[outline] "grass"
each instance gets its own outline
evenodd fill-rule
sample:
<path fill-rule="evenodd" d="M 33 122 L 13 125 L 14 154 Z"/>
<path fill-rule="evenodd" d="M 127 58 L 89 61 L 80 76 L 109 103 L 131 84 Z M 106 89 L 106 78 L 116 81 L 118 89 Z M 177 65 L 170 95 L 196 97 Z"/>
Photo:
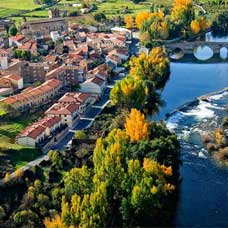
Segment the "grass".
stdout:
<path fill-rule="evenodd" d="M 15 19 L 17 24 L 22 21 L 22 16 L 26 16 L 27 20 L 37 20 L 48 16 L 48 9 L 40 10 L 36 10 L 35 9 L 42 7 L 39 5 L 35 4 L 33 0 L 22 0 L 24 1 L 16 0 L 0 0 L 0 17 L 10 17 L 10 15 L 12 19 Z M 128 6 L 129 14 L 134 15 L 141 11 L 148 11 L 151 4 L 155 4 L 159 5 L 170 6 L 172 5 L 173 0 L 161 0 L 163 1 L 155 0 L 148 0 L 142 3 L 136 4 L 131 1 L 127 0 L 107 0 L 102 3 L 94 3 L 97 5 L 98 9 L 91 14 L 98 13 L 104 13 L 107 17 L 118 16 L 118 15 L 123 16 L 122 11 Z M 198 0 L 198 3 L 202 3 L 204 7 L 208 13 L 208 17 L 210 17 L 218 12 L 224 10 L 224 6 L 214 7 L 209 4 L 213 1 L 209 0 Z M 77 10 L 76 8 L 67 6 L 66 4 L 71 4 L 79 2 L 74 0 L 62 0 L 52 7 L 53 7 L 70 12 Z M 28 12 L 29 10 L 35 10 L 31 12 Z"/>
<path fill-rule="evenodd" d="M 32 10 L 36 8 L 41 7 L 41 5 L 39 5 L 35 4 L 33 0 L 22 0 L 24 1 L 16 0 L 0 0 L 0 17 L 5 17 L 9 16 L 13 14 L 20 14 L 27 10 Z"/>
<path fill-rule="evenodd" d="M 37 118 L 38 115 L 32 115 L 28 116 L 24 116 L 5 121 L 1 120 L 0 123 L 0 159 L 2 164 L 4 160 L 9 160 L 13 167 L 15 168 L 19 168 L 26 164 L 28 162 L 32 160 L 33 160 L 40 155 L 42 155 L 40 151 L 32 148 L 16 144 L 15 143 L 15 138 L 17 134 Z"/>

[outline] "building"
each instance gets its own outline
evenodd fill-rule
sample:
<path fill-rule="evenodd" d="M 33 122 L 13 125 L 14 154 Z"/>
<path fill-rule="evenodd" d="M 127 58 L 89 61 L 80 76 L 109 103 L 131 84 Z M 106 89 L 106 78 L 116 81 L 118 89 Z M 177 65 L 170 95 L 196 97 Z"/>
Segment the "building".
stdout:
<path fill-rule="evenodd" d="M 52 141 L 53 143 L 56 141 L 57 137 L 65 128 L 60 117 L 45 117 L 29 126 L 19 133 L 16 138 L 15 142 L 21 145 L 28 146 L 35 148 L 42 148 L 48 143 Z"/>
<path fill-rule="evenodd" d="M 50 102 L 55 96 L 57 96 L 59 91 L 62 86 L 62 84 L 59 80 L 53 79 L 47 81 L 39 86 L 35 88 L 30 87 L 25 89 L 19 94 L 14 95 L 1 100 L 0 104 L 1 103 L 4 103 L 10 105 L 16 110 L 24 111 L 32 108 L 36 108 L 40 106 Z"/>
<path fill-rule="evenodd" d="M 68 22 L 63 18 L 54 18 L 50 19 L 47 19 L 37 20 L 26 22 L 22 25 L 22 32 L 26 37 L 39 39 L 40 38 L 48 37 L 50 36 L 50 32 L 54 31 L 63 32 L 67 32 L 68 30 Z"/>
<path fill-rule="evenodd" d="M 79 113 L 82 114 L 87 110 L 87 108 L 94 104 L 96 102 L 96 98 L 90 94 L 88 93 L 83 93 L 75 92 L 77 93 L 69 92 L 62 97 L 58 100 L 58 103 L 65 104 L 69 104 L 73 103 L 81 105 L 79 107 Z"/>
<path fill-rule="evenodd" d="M 21 62 L 19 71 L 21 76 L 23 79 L 25 83 L 31 83 L 38 82 L 42 83 L 46 81 L 45 76 L 50 69 L 52 69 L 52 68 L 49 64 L 42 62 L 44 63 L 33 63 L 24 61 L 22 62 Z"/>
<path fill-rule="evenodd" d="M 31 40 L 28 41 L 18 47 L 18 50 L 25 51 L 27 51 L 31 53 L 32 54 L 36 54 L 38 49 L 37 50 L 37 45 L 35 41 Z"/>
<path fill-rule="evenodd" d="M 124 35 L 128 40 L 132 39 L 133 35 L 131 30 L 125 28 L 119 27 L 115 27 L 111 29 L 112 33 L 120 35 Z"/>
<path fill-rule="evenodd" d="M 6 78 L 10 80 L 13 86 L 16 90 L 19 89 L 19 90 L 23 89 L 24 85 L 23 82 L 23 78 L 20 76 L 15 74 L 11 74 L 11 75 L 4 76 L 4 78 Z"/>
<path fill-rule="evenodd" d="M 80 92 L 85 93 L 90 93 L 96 96 L 100 96 L 99 97 L 103 94 L 105 89 L 106 89 L 106 81 L 105 81 L 100 78 L 95 76 L 96 77 L 91 78 L 80 84 Z"/>
<path fill-rule="evenodd" d="M 8 61 L 9 53 L 8 51 L 4 49 L 0 49 L 0 66 L 2 70 L 4 70 L 8 69 Z"/>
<path fill-rule="evenodd" d="M 47 79 L 45 80 L 54 79 L 52 78 L 62 81 L 64 87 L 65 86 L 74 86 L 78 84 L 83 81 L 84 81 L 84 73 L 82 69 L 77 66 L 61 66 L 55 69 L 54 69 L 46 74 L 45 78 Z"/>
<path fill-rule="evenodd" d="M 79 107 L 80 105 L 76 103 L 65 104 L 63 103 L 57 103 L 52 106 L 45 112 L 46 116 L 50 117 L 54 117 L 56 116 L 61 118 L 63 124 L 67 124 L 68 127 L 73 128 L 79 119 L 80 115 L 79 114 Z"/>
<path fill-rule="evenodd" d="M 60 10 L 56 8 L 53 8 L 48 10 L 48 14 L 49 18 L 56 18 L 60 17 Z"/>
<path fill-rule="evenodd" d="M 29 40 L 22 34 L 17 34 L 19 35 L 9 37 L 9 43 L 10 47 L 15 46 L 19 47 L 21 46 Z"/>

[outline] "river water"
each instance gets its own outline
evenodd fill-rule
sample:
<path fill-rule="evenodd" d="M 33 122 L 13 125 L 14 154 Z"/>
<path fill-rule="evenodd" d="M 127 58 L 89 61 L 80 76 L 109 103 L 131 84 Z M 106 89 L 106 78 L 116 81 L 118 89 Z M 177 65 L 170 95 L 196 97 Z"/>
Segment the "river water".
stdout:
<path fill-rule="evenodd" d="M 220 167 L 213 161 L 207 151 L 203 147 L 201 137 L 205 132 L 212 131 L 220 126 L 223 118 L 226 114 L 225 108 L 228 104 L 228 91 L 221 94 L 211 96 L 208 102 L 201 101 L 184 110 L 173 113 L 167 120 L 167 127 L 176 132 L 181 144 L 181 157 L 183 164 L 180 169 L 182 180 L 180 184 L 180 191 L 176 214 L 173 222 L 176 227 L 228 227 L 228 169 Z M 193 100 L 202 95 L 223 89 L 224 87 L 228 87 L 228 63 L 204 64 L 180 63 L 172 63 L 170 79 L 167 84 L 163 92 L 163 99 L 166 103 L 166 106 L 162 108 L 157 119 L 165 119 L 165 114 L 174 110 L 179 106 L 185 103 Z M 210 35 L 209 39 L 213 39 Z"/>

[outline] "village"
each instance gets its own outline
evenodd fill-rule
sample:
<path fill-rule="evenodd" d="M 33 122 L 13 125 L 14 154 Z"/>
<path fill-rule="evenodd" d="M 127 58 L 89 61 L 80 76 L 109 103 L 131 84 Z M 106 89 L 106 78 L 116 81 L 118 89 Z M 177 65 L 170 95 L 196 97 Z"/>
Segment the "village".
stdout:
<path fill-rule="evenodd" d="M 95 27 L 85 27 L 69 23 L 66 19 L 58 17 L 55 10 L 50 10 L 49 18 L 36 21 L 25 22 L 21 27 L 21 30 L 14 36 L 5 37 L 4 35 L 0 35 L 0 107 L 17 116 L 29 111 L 35 113 L 41 107 L 45 107 L 46 111 L 34 122 L 21 131 L 15 138 L 15 143 L 21 145 L 40 149 L 44 152 L 56 147 L 61 140 L 67 138 L 59 149 L 70 140 L 66 135 L 76 129 L 87 127 L 99 112 L 92 113 L 92 118 L 86 118 L 85 114 L 93 107 L 97 104 L 101 104 L 101 109 L 105 107 L 109 100 L 110 83 L 116 82 L 114 80 L 125 76 L 127 72 L 126 67 L 124 63 L 128 60 L 131 54 L 132 36 L 132 32 L 126 28 L 114 27 L 108 32 L 98 32 Z M 84 117 L 85 121 L 92 120 L 84 124 L 80 124 Z"/>

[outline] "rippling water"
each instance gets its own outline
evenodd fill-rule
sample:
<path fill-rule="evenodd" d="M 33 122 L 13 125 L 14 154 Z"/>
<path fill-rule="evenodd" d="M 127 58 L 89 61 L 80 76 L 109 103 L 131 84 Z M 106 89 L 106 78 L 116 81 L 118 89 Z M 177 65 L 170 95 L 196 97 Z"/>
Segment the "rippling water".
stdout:
<path fill-rule="evenodd" d="M 167 121 L 167 127 L 176 132 L 177 135 L 181 143 L 181 156 L 183 163 L 181 170 L 181 175 L 183 178 L 181 185 L 180 195 L 177 212 L 174 223 L 176 226 L 199 227 L 228 227 L 228 221 L 227 217 L 228 213 L 228 170 L 218 167 L 210 157 L 206 149 L 202 146 L 201 136 L 209 131 L 213 131 L 221 125 L 223 117 L 226 115 L 226 109 L 228 102 L 228 92 L 224 92 L 224 93 L 210 97 L 210 102 L 200 101 L 198 104 L 183 111 L 178 111 L 171 116 Z"/>
<path fill-rule="evenodd" d="M 223 93 L 211 96 L 209 102 L 201 101 L 195 104 L 190 108 L 175 112 L 167 121 L 167 127 L 176 132 L 181 144 L 181 156 L 183 163 L 180 170 L 183 179 L 180 185 L 180 191 L 176 215 L 173 222 L 176 227 L 228 227 L 228 169 L 222 168 L 217 166 L 208 154 L 207 150 L 203 147 L 201 137 L 205 132 L 212 131 L 221 125 L 223 117 L 227 114 L 225 108 L 228 104 L 228 92 Z M 195 100 L 199 96 L 223 89 L 224 87 L 228 87 L 228 63 L 204 64 L 180 63 L 172 63 L 170 79 L 166 85 L 162 94 L 162 97 L 166 104 L 161 110 L 156 119 L 165 119 L 165 114 L 171 112 L 187 102 Z M 208 33 L 205 40 L 218 41 L 228 41 L 228 38 L 214 38 Z"/>

